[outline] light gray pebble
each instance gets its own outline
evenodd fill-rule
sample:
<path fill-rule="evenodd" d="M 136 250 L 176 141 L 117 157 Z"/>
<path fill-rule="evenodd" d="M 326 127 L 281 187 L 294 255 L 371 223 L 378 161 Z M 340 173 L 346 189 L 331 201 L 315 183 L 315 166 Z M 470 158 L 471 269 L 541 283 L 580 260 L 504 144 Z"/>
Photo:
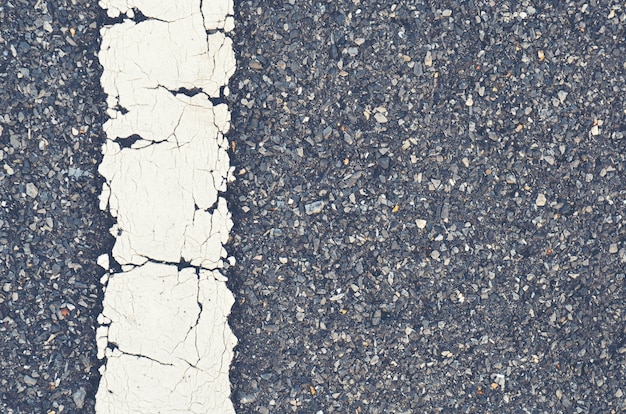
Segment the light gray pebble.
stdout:
<path fill-rule="evenodd" d="M 306 214 L 311 215 L 320 213 L 323 209 L 324 205 L 323 201 L 319 200 L 305 205 L 305 208 Z"/>
<path fill-rule="evenodd" d="M 378 112 L 374 114 L 374 116 L 375 120 L 379 123 L 386 123 L 388 122 L 388 118 L 382 113 Z"/>
<path fill-rule="evenodd" d="M 26 193 L 29 197 L 34 198 L 36 198 L 38 194 L 38 190 L 36 186 L 32 183 L 27 183 L 26 186 Z"/>
<path fill-rule="evenodd" d="M 83 408 L 86 395 L 86 391 L 85 389 L 81 387 L 72 395 L 72 398 L 77 407 L 77 408 L 81 409 Z"/>

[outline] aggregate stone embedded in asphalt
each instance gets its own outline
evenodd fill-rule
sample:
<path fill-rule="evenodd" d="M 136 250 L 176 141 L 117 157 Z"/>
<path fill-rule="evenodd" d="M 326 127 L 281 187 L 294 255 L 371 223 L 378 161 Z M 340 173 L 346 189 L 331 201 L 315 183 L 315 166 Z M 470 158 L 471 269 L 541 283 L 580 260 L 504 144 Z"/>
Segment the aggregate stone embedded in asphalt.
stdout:
<path fill-rule="evenodd" d="M 239 68 L 231 85 L 233 161 L 238 163 L 230 203 L 236 225 L 229 250 L 239 261 L 228 273 L 237 299 L 230 322 L 240 341 L 231 374 L 237 413 L 338 412 L 618 412 L 624 409 L 626 336 L 623 319 L 624 299 L 624 110 L 625 7 L 602 0 L 555 2 L 448 1 L 432 5 L 404 2 L 258 0 L 237 2 L 235 40 Z M 99 300 L 97 255 L 112 248 L 109 218 L 98 210 L 100 148 L 105 110 L 96 57 L 102 16 L 96 3 L 11 0 L 0 4 L 0 256 L 0 406 L 5 413 L 91 412 L 98 378 L 94 327 Z M 321 212 L 307 216 L 305 205 L 324 201 Z"/>
<path fill-rule="evenodd" d="M 95 324 L 100 304 L 99 279 L 102 273 L 95 262 L 98 255 L 112 248 L 112 239 L 108 234 L 111 219 L 98 210 L 100 146 L 105 140 L 100 128 L 105 119 L 105 98 L 99 86 L 100 69 L 96 56 L 99 45 L 99 9 L 95 3 L 56 1 L 29 2 L 9 0 L 0 2 L 0 334 L 0 411 L 4 413 L 75 413 L 93 412 L 93 398 L 98 379 L 95 337 Z"/>
<path fill-rule="evenodd" d="M 337 412 L 376 413 L 445 412 L 618 412 L 625 408 L 624 264 L 626 257 L 624 220 L 625 40 L 626 9 L 608 1 L 528 2 L 454 1 L 426 4 L 421 2 L 291 0 L 278 2 L 239 1 L 234 38 L 239 67 L 231 84 L 233 160 L 237 182 L 231 187 L 235 226 L 231 251 L 239 261 L 228 273 L 237 300 L 230 320 L 240 341 L 231 372 L 236 407 L 239 413 Z M 317 214 L 309 214 L 313 202 L 325 203 Z"/>

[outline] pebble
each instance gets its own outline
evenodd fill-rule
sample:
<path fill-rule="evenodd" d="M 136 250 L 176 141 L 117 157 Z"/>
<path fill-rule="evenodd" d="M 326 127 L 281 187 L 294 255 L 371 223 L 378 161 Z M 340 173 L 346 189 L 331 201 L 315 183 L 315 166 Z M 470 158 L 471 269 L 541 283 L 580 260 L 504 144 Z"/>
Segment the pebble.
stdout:
<path fill-rule="evenodd" d="M 609 253 L 614 254 L 618 252 L 618 247 L 617 243 L 611 243 L 609 249 Z"/>
<path fill-rule="evenodd" d="M 386 170 L 387 169 L 389 168 L 390 164 L 390 157 L 386 155 L 382 155 L 384 156 L 379 157 L 377 161 L 379 166 Z"/>
<path fill-rule="evenodd" d="M 417 219 L 416 222 L 416 226 L 420 229 L 424 229 L 426 227 L 427 223 L 427 221 L 422 219 Z"/>
<path fill-rule="evenodd" d="M 85 388 L 81 387 L 72 395 L 72 398 L 77 407 L 77 408 L 82 409 L 84 405 L 86 395 L 86 391 Z"/>
<path fill-rule="evenodd" d="M 9 175 L 9 176 L 14 174 L 14 170 L 10 165 L 4 164 L 4 168 L 7 175 Z"/>
<path fill-rule="evenodd" d="M 539 50 L 537 53 L 538 58 L 541 62 L 542 61 L 545 59 L 545 54 L 543 50 Z"/>
<path fill-rule="evenodd" d="M 433 59 L 431 51 L 427 51 L 426 55 L 424 59 L 424 66 L 428 67 L 432 66 L 433 62 Z"/>
<path fill-rule="evenodd" d="M 38 190 L 36 186 L 32 183 L 27 183 L 26 186 L 26 193 L 29 197 L 34 198 L 36 198 L 38 194 Z"/>
<path fill-rule="evenodd" d="M 600 134 L 600 130 L 598 126 L 599 125 L 595 125 L 591 128 L 590 133 L 591 135 L 596 136 Z"/>
<path fill-rule="evenodd" d="M 515 175 L 511 174 L 507 174 L 506 179 L 507 184 L 516 184 L 517 181 Z"/>
<path fill-rule="evenodd" d="M 249 404 L 255 401 L 256 399 L 255 395 L 243 393 L 238 393 L 238 397 L 240 405 L 241 404 Z"/>
<path fill-rule="evenodd" d="M 536 206 L 541 207 L 545 206 L 547 202 L 546 196 L 544 194 L 540 193 L 537 197 L 535 202 Z"/>
<path fill-rule="evenodd" d="M 382 113 L 378 112 L 374 114 L 374 116 L 375 120 L 379 123 L 387 123 L 388 121 L 387 117 Z"/>
<path fill-rule="evenodd" d="M 323 201 L 319 200 L 305 205 L 305 208 L 306 214 L 311 215 L 320 213 L 323 209 L 324 205 Z"/>
<path fill-rule="evenodd" d="M 37 380 L 28 375 L 25 375 L 23 379 L 25 384 L 30 385 L 28 386 L 33 386 L 37 384 Z"/>

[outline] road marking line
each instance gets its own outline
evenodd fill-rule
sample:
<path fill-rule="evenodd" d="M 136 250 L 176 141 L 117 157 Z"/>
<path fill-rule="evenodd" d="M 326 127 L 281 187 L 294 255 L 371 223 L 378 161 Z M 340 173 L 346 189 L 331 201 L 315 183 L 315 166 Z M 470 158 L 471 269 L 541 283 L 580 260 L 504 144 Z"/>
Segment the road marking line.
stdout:
<path fill-rule="evenodd" d="M 232 223 L 225 199 L 219 196 L 233 176 L 227 152 L 229 144 L 224 136 L 230 126 L 230 113 L 226 105 L 218 102 L 235 68 L 232 41 L 224 34 L 233 28 L 233 0 L 160 1 L 138 0 L 101 0 L 100 4 L 112 18 L 123 16 L 121 23 L 101 28 L 102 42 L 99 58 L 104 69 L 101 81 L 107 97 L 109 119 L 103 127 L 107 135 L 100 172 L 105 179 L 99 206 L 116 218 L 117 222 L 110 231 L 117 238 L 111 255 L 122 269 L 105 275 L 103 308 L 97 329 L 98 357 L 107 360 L 100 370 L 102 377 L 96 397 L 96 413 L 233 413 L 228 374 L 236 339 L 226 322 L 234 299 L 219 271 L 226 253 L 224 248 Z M 104 254 L 97 262 L 108 269 L 110 256 Z"/>

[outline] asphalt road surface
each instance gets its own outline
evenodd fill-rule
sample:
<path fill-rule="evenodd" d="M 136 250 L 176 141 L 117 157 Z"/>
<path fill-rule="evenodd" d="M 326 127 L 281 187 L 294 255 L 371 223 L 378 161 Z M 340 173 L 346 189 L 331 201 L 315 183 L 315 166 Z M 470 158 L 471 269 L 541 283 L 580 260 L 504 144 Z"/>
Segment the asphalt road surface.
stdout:
<path fill-rule="evenodd" d="M 238 261 L 224 270 L 235 298 L 229 323 L 239 341 L 231 367 L 232 400 L 237 413 L 413 413 L 432 412 L 487 413 L 618 413 L 626 409 L 624 291 L 626 253 L 624 159 L 626 124 L 626 4 L 606 1 L 465 1 L 284 1 L 237 1 L 232 36 L 238 65 L 225 100 L 231 110 L 230 161 L 237 181 L 229 184 L 228 201 L 234 224 L 227 250 Z M 100 86 L 100 27 L 114 23 L 94 2 L 5 0 L 0 3 L 0 407 L 7 413 L 91 413 L 100 380 L 95 331 L 103 300 L 97 257 L 113 249 L 112 218 L 98 208 L 103 179 L 97 171 L 105 138 L 106 99 Z"/>

